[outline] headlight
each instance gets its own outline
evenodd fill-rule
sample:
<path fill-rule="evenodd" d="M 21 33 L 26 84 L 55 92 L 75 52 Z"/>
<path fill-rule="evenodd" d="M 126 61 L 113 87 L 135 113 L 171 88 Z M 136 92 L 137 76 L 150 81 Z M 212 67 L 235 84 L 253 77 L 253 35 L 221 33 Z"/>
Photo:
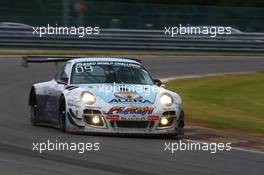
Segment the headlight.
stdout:
<path fill-rule="evenodd" d="M 167 118 L 162 118 L 160 122 L 162 126 L 163 125 L 167 125 L 169 122 Z"/>
<path fill-rule="evenodd" d="M 87 92 L 83 92 L 81 95 L 81 100 L 82 102 L 90 105 L 94 104 L 96 100 L 95 96 L 91 93 Z"/>
<path fill-rule="evenodd" d="M 164 94 L 160 96 L 160 100 L 161 104 L 165 105 L 166 106 L 171 106 L 173 103 L 173 98 L 168 94 Z"/>
<path fill-rule="evenodd" d="M 98 116 L 94 116 L 92 119 L 92 121 L 94 124 L 98 124 L 100 122 L 100 118 Z"/>

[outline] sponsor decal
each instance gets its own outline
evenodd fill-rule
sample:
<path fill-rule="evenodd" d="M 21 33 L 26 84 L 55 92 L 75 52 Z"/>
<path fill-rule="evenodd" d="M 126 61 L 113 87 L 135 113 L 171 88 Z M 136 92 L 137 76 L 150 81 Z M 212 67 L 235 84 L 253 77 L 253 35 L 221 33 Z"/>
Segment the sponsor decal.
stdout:
<path fill-rule="evenodd" d="M 69 107 L 81 108 L 80 107 L 82 106 L 77 105 L 75 101 L 70 99 L 69 99 L 67 103 Z"/>
<path fill-rule="evenodd" d="M 106 114 L 106 119 L 109 120 L 119 120 L 119 115 L 108 114 L 107 116 Z"/>
<path fill-rule="evenodd" d="M 152 103 L 148 100 L 138 99 L 113 99 L 109 102 L 112 103 Z"/>
<path fill-rule="evenodd" d="M 82 73 L 89 72 L 93 72 L 93 66 L 117 66 L 128 67 L 141 68 L 141 65 L 139 64 L 123 62 L 119 62 L 105 61 L 101 61 L 97 62 L 85 62 L 77 63 L 75 67 L 75 71 L 77 74 Z"/>
<path fill-rule="evenodd" d="M 132 116 L 134 117 L 128 117 L 122 116 L 121 118 L 122 120 L 131 121 L 144 121 L 147 119 L 144 117 L 138 117 Z"/>
<path fill-rule="evenodd" d="M 106 61 L 97 61 L 99 62 L 95 62 L 94 65 L 111 65 L 115 66 L 130 67 L 141 68 L 141 65 L 139 64 L 124 62 L 120 62 Z M 90 63 L 92 63 L 91 61 Z"/>
<path fill-rule="evenodd" d="M 154 121 L 159 120 L 159 116 L 148 116 L 148 120 L 150 121 Z"/>
<path fill-rule="evenodd" d="M 85 109 L 91 109 L 91 110 L 95 109 L 99 110 L 103 108 L 102 107 L 96 106 L 86 106 Z"/>
<path fill-rule="evenodd" d="M 162 108 L 163 111 L 174 111 L 176 109 L 173 107 L 171 108 Z"/>
<path fill-rule="evenodd" d="M 68 102 L 68 106 L 71 107 L 80 108 L 80 106 L 75 104 L 75 103 Z"/>
<path fill-rule="evenodd" d="M 153 107 L 122 107 L 116 106 L 118 107 L 113 107 L 109 110 L 108 114 L 113 114 L 130 115 L 140 115 L 153 114 L 151 113 L 155 110 L 154 109 Z"/>

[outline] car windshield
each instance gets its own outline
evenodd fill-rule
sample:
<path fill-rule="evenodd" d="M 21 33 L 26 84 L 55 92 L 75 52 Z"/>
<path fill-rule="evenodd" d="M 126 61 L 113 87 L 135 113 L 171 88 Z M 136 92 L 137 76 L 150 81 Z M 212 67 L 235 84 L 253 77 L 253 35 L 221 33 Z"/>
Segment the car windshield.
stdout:
<path fill-rule="evenodd" d="M 82 84 L 105 83 L 115 83 L 136 84 L 153 85 L 153 83 L 152 79 L 149 74 L 141 65 L 133 63 L 123 62 L 112 62 L 106 61 L 108 62 L 85 62 L 77 63 L 73 66 L 71 76 L 71 84 Z"/>

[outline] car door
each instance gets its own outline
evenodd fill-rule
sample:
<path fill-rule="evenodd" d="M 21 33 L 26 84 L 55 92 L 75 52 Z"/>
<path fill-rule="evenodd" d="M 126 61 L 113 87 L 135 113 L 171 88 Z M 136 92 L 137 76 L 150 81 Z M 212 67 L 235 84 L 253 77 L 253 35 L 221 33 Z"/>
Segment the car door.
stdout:
<path fill-rule="evenodd" d="M 58 116 L 57 118 L 58 112 L 57 113 L 58 105 L 58 101 L 62 93 L 65 89 L 68 83 L 70 70 L 70 63 L 67 63 L 60 69 L 56 75 L 52 81 L 51 79 L 50 85 L 47 89 L 49 95 L 49 99 L 47 100 L 46 107 L 46 113 L 49 121 L 53 123 L 57 123 Z"/>

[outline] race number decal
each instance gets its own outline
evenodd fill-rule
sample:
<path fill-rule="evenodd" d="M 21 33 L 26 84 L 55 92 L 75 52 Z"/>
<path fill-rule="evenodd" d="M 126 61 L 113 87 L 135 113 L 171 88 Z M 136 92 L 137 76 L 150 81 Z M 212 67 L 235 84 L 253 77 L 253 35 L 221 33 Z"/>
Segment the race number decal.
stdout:
<path fill-rule="evenodd" d="M 92 72 L 93 70 L 91 64 L 87 63 L 80 63 L 76 64 L 76 70 L 75 68 L 76 73 L 77 73 Z"/>

